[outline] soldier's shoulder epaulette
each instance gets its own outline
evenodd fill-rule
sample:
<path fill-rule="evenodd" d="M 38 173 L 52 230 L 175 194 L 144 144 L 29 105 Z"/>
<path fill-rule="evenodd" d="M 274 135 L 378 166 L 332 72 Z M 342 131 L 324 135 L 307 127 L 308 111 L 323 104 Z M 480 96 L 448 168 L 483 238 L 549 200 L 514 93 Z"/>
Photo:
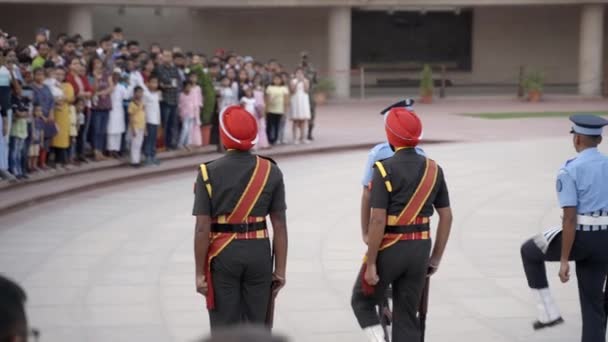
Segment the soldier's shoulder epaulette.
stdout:
<path fill-rule="evenodd" d="M 272 163 L 272 164 L 277 165 L 276 161 L 269 157 L 261 155 L 258 155 L 258 157 L 268 160 Z"/>
<path fill-rule="evenodd" d="M 202 165 L 209 165 L 217 161 L 217 159 L 212 159 L 214 160 L 210 160 L 200 163 L 199 166 Z"/>
<path fill-rule="evenodd" d="M 577 158 L 575 157 L 573 158 L 568 160 L 562 165 L 561 169 L 564 169 L 568 167 L 569 166 L 571 166 L 571 163 L 575 161 Z"/>

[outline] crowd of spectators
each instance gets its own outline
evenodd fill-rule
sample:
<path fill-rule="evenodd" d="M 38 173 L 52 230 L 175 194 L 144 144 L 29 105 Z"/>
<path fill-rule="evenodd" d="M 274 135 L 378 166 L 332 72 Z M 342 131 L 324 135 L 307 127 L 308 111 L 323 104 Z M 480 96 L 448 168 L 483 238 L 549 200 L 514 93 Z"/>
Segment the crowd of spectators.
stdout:
<path fill-rule="evenodd" d="M 260 138 L 257 148 L 265 149 L 277 144 L 307 144 L 313 140 L 314 115 L 315 109 L 311 94 L 316 82 L 316 74 L 308 59 L 308 54 L 303 51 L 300 64 L 288 70 L 275 59 L 263 63 L 250 56 L 242 56 L 234 52 L 218 49 L 211 55 L 152 44 L 146 50 L 135 40 L 127 40 L 119 27 L 99 40 L 85 40 L 79 35 L 58 34 L 52 41 L 49 30 L 38 29 L 32 44 L 22 44 L 17 38 L 0 31 L 0 121 L 2 136 L 0 140 L 0 176 L 7 181 L 26 179 L 32 172 L 50 172 L 77 167 L 81 164 L 113 158 L 127 158 L 134 167 L 160 164 L 155 153 L 160 150 L 190 149 L 197 146 L 219 143 L 218 128 L 219 113 L 229 105 L 241 105 L 258 119 Z M 285 133 L 289 122 L 293 131 Z"/>

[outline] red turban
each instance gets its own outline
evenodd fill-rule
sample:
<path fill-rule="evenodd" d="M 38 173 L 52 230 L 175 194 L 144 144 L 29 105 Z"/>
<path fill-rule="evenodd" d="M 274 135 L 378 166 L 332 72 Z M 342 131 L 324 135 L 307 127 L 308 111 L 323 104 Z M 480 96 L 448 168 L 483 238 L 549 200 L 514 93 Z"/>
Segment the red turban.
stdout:
<path fill-rule="evenodd" d="M 402 107 L 394 107 L 385 116 L 385 128 L 388 140 L 391 145 L 396 148 L 401 147 L 413 147 L 417 145 L 422 137 L 422 125 L 420 120 L 416 114 L 412 111 Z"/>
<path fill-rule="evenodd" d="M 257 121 L 253 115 L 241 107 L 233 105 L 225 108 L 220 114 L 219 120 L 220 126 L 220 134 L 221 140 L 226 149 L 233 149 L 247 151 L 251 149 L 258 141 L 258 130 Z"/>

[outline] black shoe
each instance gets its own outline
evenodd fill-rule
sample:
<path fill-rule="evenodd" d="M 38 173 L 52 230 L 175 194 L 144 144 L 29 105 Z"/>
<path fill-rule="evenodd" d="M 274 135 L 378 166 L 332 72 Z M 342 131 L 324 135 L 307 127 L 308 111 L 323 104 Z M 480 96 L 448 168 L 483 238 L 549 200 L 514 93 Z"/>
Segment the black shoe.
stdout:
<path fill-rule="evenodd" d="M 539 321 L 535 321 L 533 324 L 533 329 L 536 330 L 540 330 L 546 328 L 553 327 L 561 324 L 565 322 L 564 321 L 562 317 L 560 317 L 550 322 L 544 323 Z"/>

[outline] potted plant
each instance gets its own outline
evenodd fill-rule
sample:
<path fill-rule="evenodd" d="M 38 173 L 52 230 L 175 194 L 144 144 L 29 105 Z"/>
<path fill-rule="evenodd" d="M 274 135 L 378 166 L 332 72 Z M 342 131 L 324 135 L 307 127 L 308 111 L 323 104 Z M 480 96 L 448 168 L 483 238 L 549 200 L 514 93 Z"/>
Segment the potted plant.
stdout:
<path fill-rule="evenodd" d="M 423 103 L 428 104 L 432 103 L 433 93 L 433 88 L 434 86 L 433 81 L 432 70 L 429 64 L 425 64 L 422 71 L 421 75 L 420 86 L 420 95 L 421 97 L 420 102 Z"/>
<path fill-rule="evenodd" d="M 313 91 L 313 96 L 314 100 L 317 105 L 322 105 L 326 103 L 328 98 L 332 95 L 335 90 L 334 82 L 330 79 L 322 79 L 314 86 Z"/>
<path fill-rule="evenodd" d="M 528 101 L 533 102 L 539 102 L 541 98 L 543 89 L 544 81 L 544 75 L 540 72 L 534 71 L 527 74 L 524 78 L 522 82 L 522 86 L 524 90 L 528 95 Z"/>

